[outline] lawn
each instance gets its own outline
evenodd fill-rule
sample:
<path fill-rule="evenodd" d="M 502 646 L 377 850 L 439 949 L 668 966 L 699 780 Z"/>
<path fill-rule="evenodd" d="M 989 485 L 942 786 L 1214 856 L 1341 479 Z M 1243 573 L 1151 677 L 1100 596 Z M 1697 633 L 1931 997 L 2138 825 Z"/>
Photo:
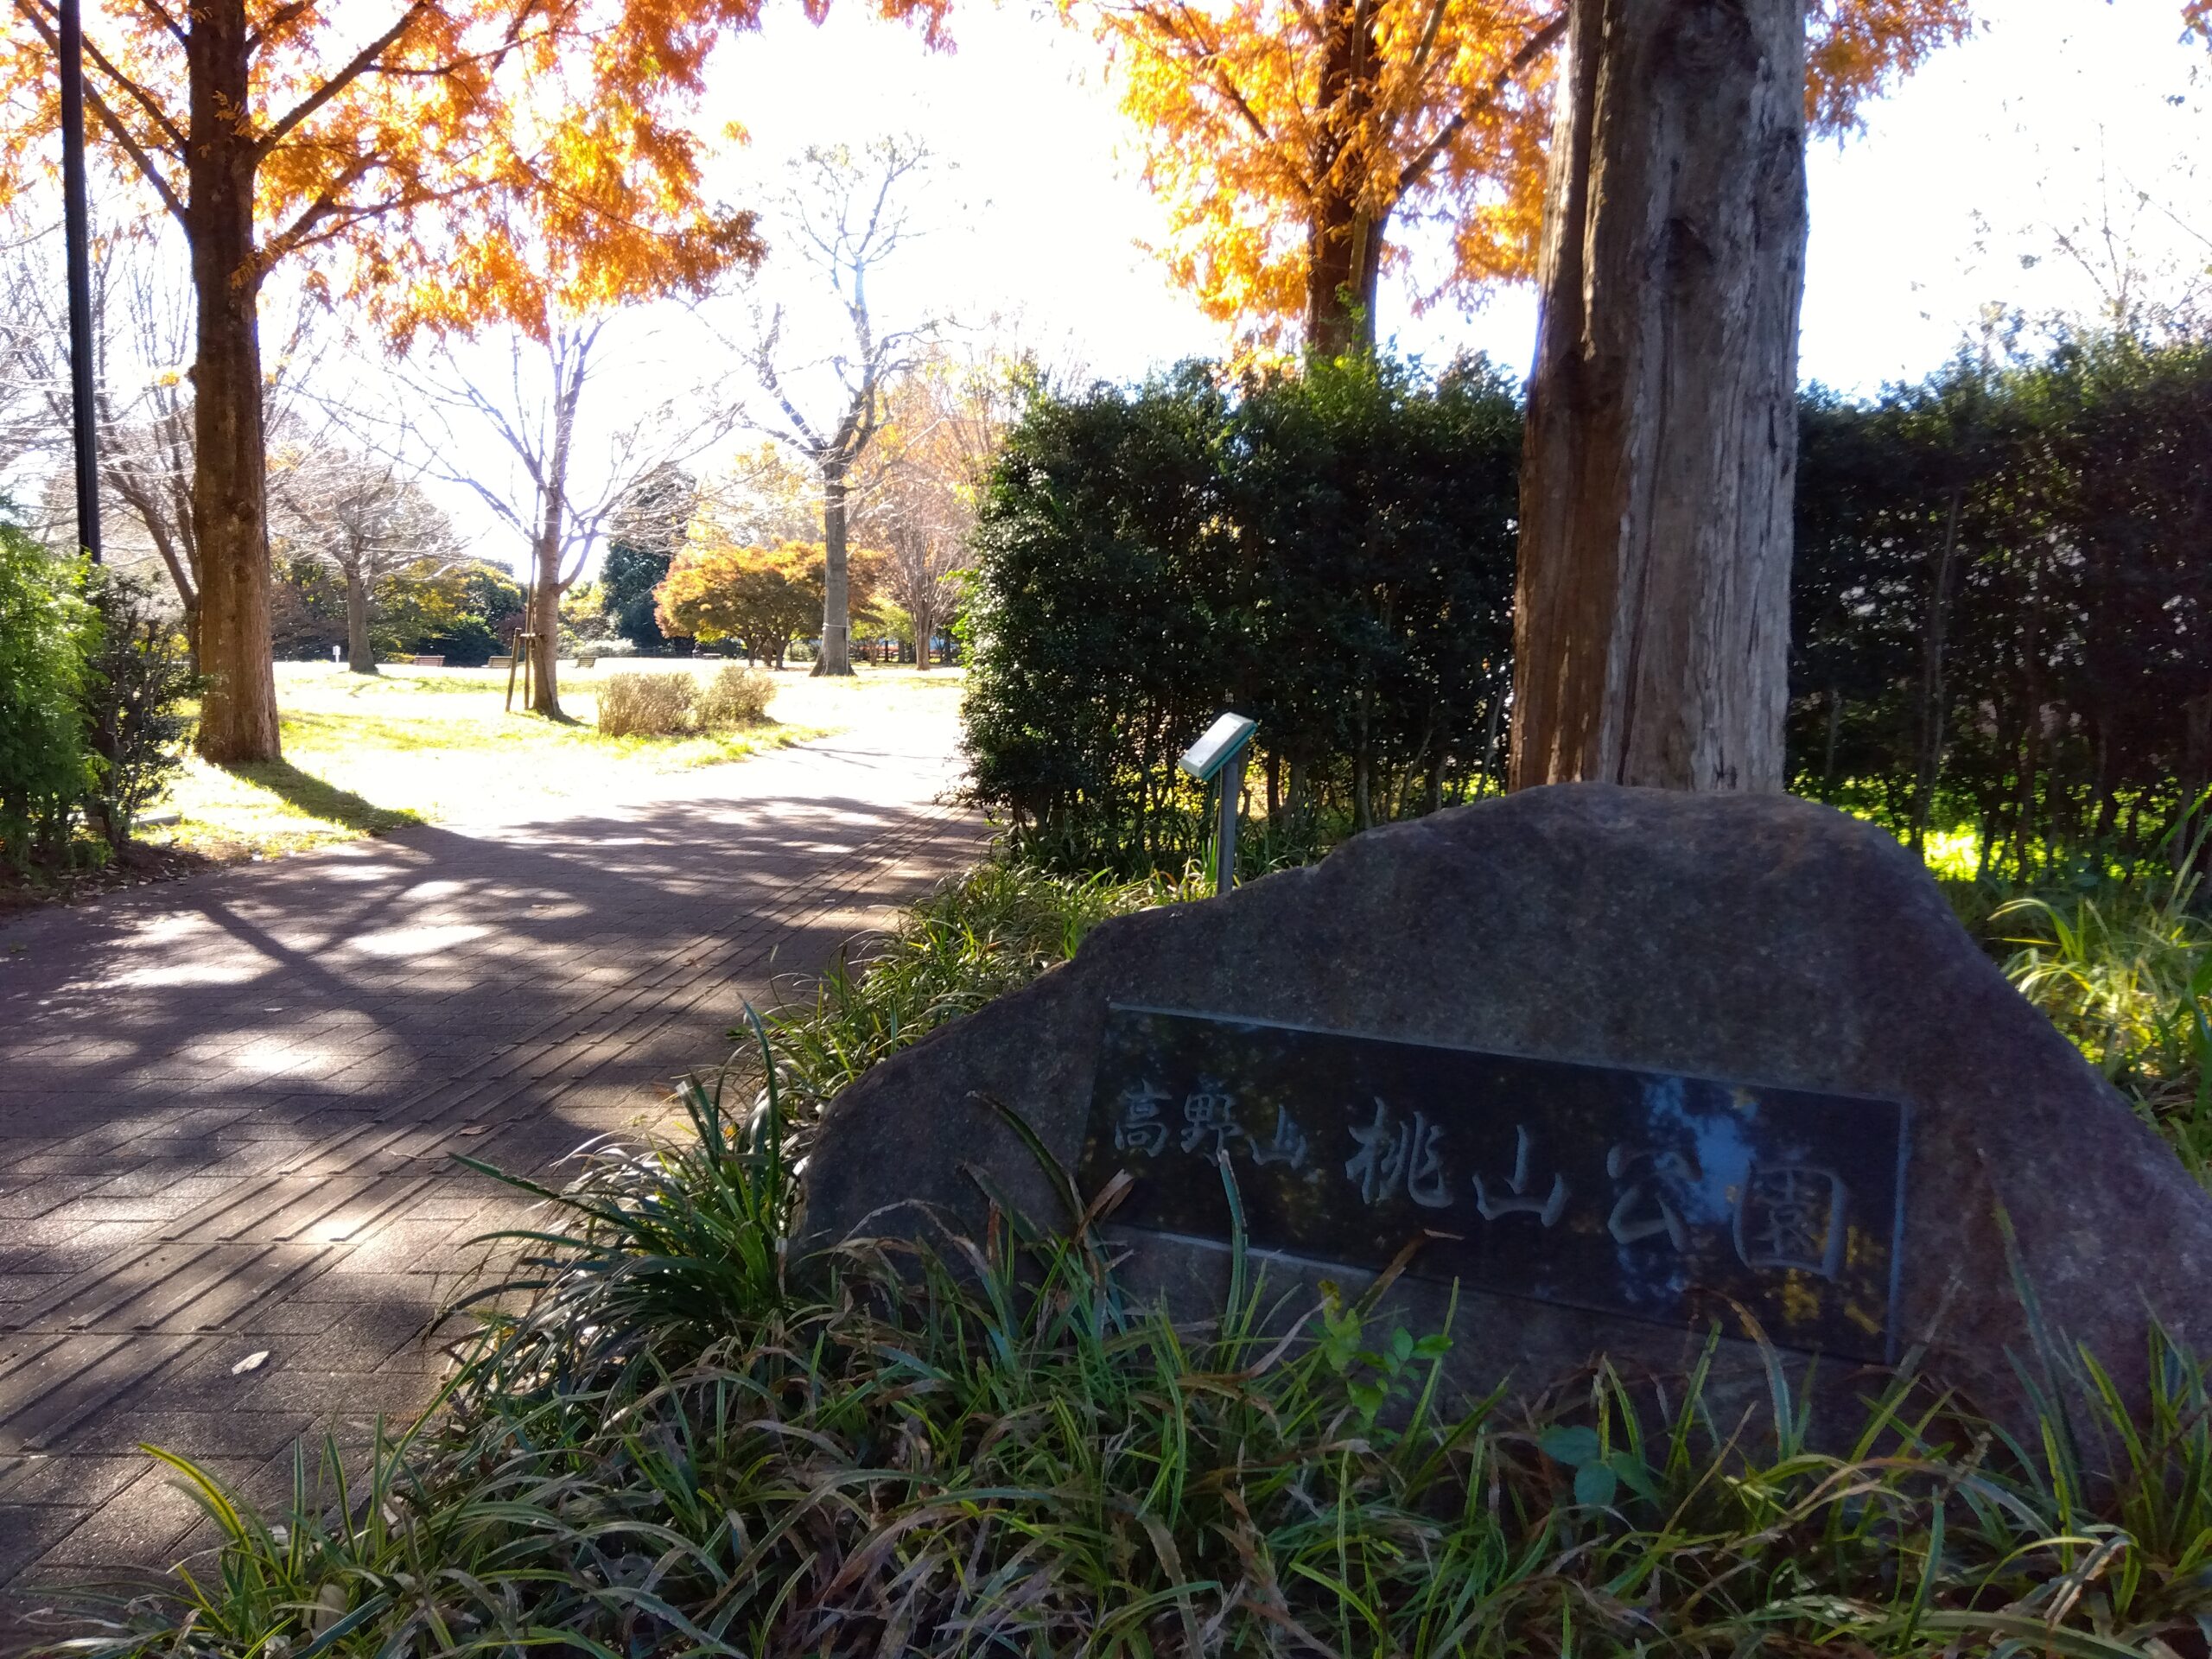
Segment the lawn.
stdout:
<path fill-rule="evenodd" d="M 563 669 L 559 687 L 569 724 L 505 708 L 505 670 L 385 666 L 376 677 L 356 676 L 332 664 L 281 663 L 276 665 L 284 761 L 226 771 L 191 760 L 165 804 L 181 815 L 176 825 L 143 830 L 143 841 L 227 861 L 292 853 L 416 822 L 511 821 L 561 812 L 569 803 L 638 792 L 656 775 L 740 760 L 753 753 L 909 713 L 950 709 L 959 695 L 958 671 L 861 668 L 852 681 L 814 681 L 801 669 L 783 671 L 766 722 L 739 730 L 671 738 L 601 736 L 594 725 L 598 686 L 614 671 L 689 672 L 703 681 L 722 664 L 717 660 L 676 661 Z"/>

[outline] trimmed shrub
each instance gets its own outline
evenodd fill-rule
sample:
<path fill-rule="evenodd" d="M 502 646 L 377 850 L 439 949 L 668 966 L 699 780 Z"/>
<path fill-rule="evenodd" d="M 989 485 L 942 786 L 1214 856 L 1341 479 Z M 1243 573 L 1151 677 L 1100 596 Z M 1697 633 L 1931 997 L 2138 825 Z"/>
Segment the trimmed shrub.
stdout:
<path fill-rule="evenodd" d="M 697 694 L 696 683 L 689 673 L 654 673 L 619 672 L 608 675 L 601 686 L 598 697 L 598 728 L 611 736 L 680 734 L 690 729 Z"/>
<path fill-rule="evenodd" d="M 1404 365 L 1344 362 L 1225 385 L 1203 364 L 1126 392 L 1102 385 L 1076 398 L 1036 397 L 1009 435 L 986 486 L 976 532 L 964 715 L 972 798 L 1004 818 L 1023 853 L 1071 868 L 1173 871 L 1200 852 L 1211 826 L 1202 795 L 1175 772 L 1175 757 L 1227 706 L 1259 720 L 1257 775 L 1273 829 L 1300 845 L 1485 792 L 1501 778 L 1521 413 L 1505 377 L 1473 359 L 1431 378 Z"/>
<path fill-rule="evenodd" d="M 696 709 L 699 729 L 706 730 L 754 724 L 763 721 L 776 689 L 772 677 L 765 671 L 731 663 L 721 667 L 700 695 Z"/>

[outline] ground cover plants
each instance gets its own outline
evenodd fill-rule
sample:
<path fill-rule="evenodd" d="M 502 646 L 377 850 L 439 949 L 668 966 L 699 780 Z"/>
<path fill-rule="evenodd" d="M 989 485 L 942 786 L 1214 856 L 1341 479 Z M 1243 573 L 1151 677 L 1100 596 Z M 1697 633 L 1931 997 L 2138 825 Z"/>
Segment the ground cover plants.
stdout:
<path fill-rule="evenodd" d="M 2212 1630 L 2212 1427 L 2203 1371 L 2163 1349 L 2148 1428 L 2126 1424 L 2084 1363 L 2037 1434 L 2016 1440 L 1908 1375 L 1868 1402 L 1863 1425 L 1821 1436 L 1777 1367 L 1763 1411 L 1720 1411 L 1701 1370 L 1672 1387 L 1599 1370 L 1528 1411 L 1450 1398 L 1440 1379 L 1449 1333 L 1394 1330 L 1368 1300 L 1287 1310 L 1245 1262 L 1218 1328 L 1179 1327 L 1125 1292 L 1070 1186 L 1062 1217 L 995 1217 L 983 1236 L 919 1248 L 864 1243 L 803 1262 L 791 1233 L 805 1127 L 773 1090 L 737 1109 L 713 1080 L 686 1090 L 687 1132 L 656 1147 L 601 1149 L 534 1234 L 435 1417 L 380 1447 L 365 1475 L 302 1457 L 289 1502 L 259 1511 L 179 1459 L 224 1540 L 171 1593 L 86 1607 L 105 1627 L 73 1651 L 224 1656 L 520 1651 L 748 1655 L 1344 1655 L 2049 1653 L 2091 1659 L 2201 1653 Z M 2117 1471 L 2102 1497 L 2088 1469 Z"/>
<path fill-rule="evenodd" d="M 2013 947 L 2006 968 L 2016 986 L 2037 1003 L 2172 1144 L 2199 1179 L 2212 1187 L 2212 920 L 2197 903 L 2200 885 L 2190 867 L 2167 883 L 2112 884 L 2064 898 L 2024 897 L 2001 906 L 1990 919 L 1991 934 Z"/>
<path fill-rule="evenodd" d="M 844 1083 L 913 1038 L 1049 969 L 1107 917 L 1201 893 L 1202 882 L 1088 880 L 992 863 L 944 891 L 753 1028 L 747 1060 L 686 1086 L 681 1129 L 661 1141 L 596 1147 L 518 1248 L 438 1411 L 359 1462 L 302 1450 L 291 1491 L 258 1507 L 179 1459 L 222 1540 L 164 1596 L 74 1605 L 77 1651 L 239 1656 L 559 1650 L 599 1654 L 1246 1655 L 1978 1654 L 2195 1659 L 2212 1643 L 2212 1397 L 2201 1364 L 2161 1344 L 2150 1417 L 2131 1423 L 2091 1359 L 2052 1350 L 2023 1358 L 2041 1419 L 2024 1434 L 1984 1420 L 1907 1368 L 1848 1425 L 1819 1421 L 1776 1368 L 1757 1412 L 1696 1375 L 1668 1383 L 1596 1370 L 1529 1407 L 1452 1398 L 1438 1370 L 1452 1332 L 1401 1331 L 1362 1303 L 1287 1308 L 1249 1270 L 1220 1328 L 1178 1327 L 1121 1286 L 1086 1211 L 1062 1175 L 1065 1215 L 995 1217 L 981 1237 L 861 1245 L 806 1263 L 791 1232 L 810 1125 Z M 2133 932 L 2065 926 L 2070 956 L 2023 958 L 2020 982 L 2063 1014 L 2073 964 L 2095 986 L 2150 984 L 2149 969 L 2099 964 Z"/>

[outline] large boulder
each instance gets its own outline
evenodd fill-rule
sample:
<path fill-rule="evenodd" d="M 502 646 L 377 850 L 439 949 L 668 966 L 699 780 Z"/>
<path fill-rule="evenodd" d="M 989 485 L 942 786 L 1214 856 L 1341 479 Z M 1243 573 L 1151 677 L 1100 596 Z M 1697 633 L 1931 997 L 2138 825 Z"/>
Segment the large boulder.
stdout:
<path fill-rule="evenodd" d="M 1092 1110 L 1112 1004 L 1903 1104 L 1907 1163 L 1885 1313 L 1889 1348 L 1924 1347 L 1929 1369 L 1999 1413 L 2018 1404 L 2010 1358 L 2033 1347 L 2018 1281 L 2031 1286 L 2046 1335 L 2086 1344 L 2131 1394 L 2142 1393 L 2151 1320 L 2199 1350 L 2212 1348 L 2212 1198 L 2040 1014 L 2021 999 L 1962 928 L 1920 864 L 1885 832 L 1824 807 L 1774 796 L 1683 794 L 1583 784 L 1531 791 L 1363 835 L 1313 867 L 1257 880 L 1224 899 L 1141 913 L 1098 928 L 1072 962 L 877 1067 L 833 1103 L 808 1163 L 805 1228 L 814 1242 L 975 1224 L 985 1205 L 971 1168 L 1039 1220 L 1060 1213 L 1052 1184 L 988 1102 L 1018 1111 L 1067 1168 L 1104 1169 Z M 1605 1353 L 1632 1367 L 1681 1365 L 1716 1317 L 1643 1319 L 1461 1285 L 1454 1323 L 1455 1368 L 1471 1389 L 1507 1376 L 1532 1390 Z M 1217 1243 L 1131 1229 L 1128 1273 L 1188 1313 L 1217 1292 L 1225 1262 Z M 1271 1283 L 1359 1286 L 1361 1255 L 1351 1249 L 1272 1262 Z M 1408 1323 L 1441 1322 L 1451 1287 L 1408 1278 L 1393 1294 Z M 1152 1171 L 1137 1147 L 1125 1160 L 1142 1189 Z"/>

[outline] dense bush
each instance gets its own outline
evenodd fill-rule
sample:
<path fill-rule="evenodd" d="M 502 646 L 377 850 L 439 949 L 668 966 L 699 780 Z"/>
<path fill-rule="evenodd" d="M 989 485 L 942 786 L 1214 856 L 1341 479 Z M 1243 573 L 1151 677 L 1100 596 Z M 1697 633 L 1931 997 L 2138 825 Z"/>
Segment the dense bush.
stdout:
<path fill-rule="evenodd" d="M 81 570 L 76 561 L 51 555 L 17 528 L 0 522 L 0 849 L 22 870 L 35 858 L 66 855 L 73 816 L 99 779 L 99 761 L 88 745 L 84 708 L 88 685 L 87 656 L 98 646 L 99 618 L 83 596 Z"/>
<path fill-rule="evenodd" d="M 2032 881 L 2083 865 L 2135 864 L 2186 839 L 2174 832 L 2212 772 L 2212 340 L 2154 341 L 2124 333 L 2067 340 L 2041 360 L 2001 367 L 1968 360 L 1864 407 L 1816 393 L 1804 404 L 1796 514 L 1790 749 L 1793 789 L 1871 813 L 1918 845 L 1929 830 L 1972 827 L 1984 870 Z"/>
<path fill-rule="evenodd" d="M 186 642 L 175 621 L 156 602 L 147 584 L 124 573 L 103 569 L 92 573 L 86 588 L 98 623 L 91 636 L 84 694 L 89 745 L 99 759 L 99 775 L 88 798 L 89 813 L 112 847 L 123 844 L 136 817 L 162 795 L 183 763 L 185 741 L 192 724 L 184 705 L 196 683 Z"/>
<path fill-rule="evenodd" d="M 1459 368 L 1433 382 L 1391 365 L 1341 365 L 1228 386 L 1201 366 L 1134 390 L 1035 400 L 1010 436 L 986 494 L 978 530 L 969 728 L 975 796 L 1009 821 L 1028 849 L 1081 865 L 1176 868 L 1205 834 L 1199 801 L 1172 771 L 1173 756 L 1224 704 L 1257 716 L 1269 830 L 1320 826 L 1305 842 L 1480 791 L 1503 771 L 1519 414 L 1507 386 L 1485 370 Z M 2185 815 L 2212 780 L 2212 340 L 2118 333 L 2067 340 L 2038 360 L 1966 362 L 1862 405 L 1815 391 L 1802 405 L 1789 728 L 1791 787 L 1878 818 L 1918 846 L 1931 831 L 1971 829 L 1984 872 L 2030 881 L 2178 853 Z M 1281 839 L 1249 839 L 1262 860 Z"/>
<path fill-rule="evenodd" d="M 762 670 L 730 663 L 721 667 L 699 694 L 695 716 L 700 729 L 718 729 L 759 723 L 764 720 L 776 689 L 772 677 Z"/>
<path fill-rule="evenodd" d="M 608 736 L 673 735 L 690 730 L 697 694 L 696 683 L 688 672 L 642 673 L 625 671 L 608 674 L 601 683 L 597 696 L 597 727 Z"/>
<path fill-rule="evenodd" d="M 1359 826 L 1463 798 L 1495 780 L 1508 652 L 1520 411 L 1503 376 L 1477 360 L 1432 378 L 1402 365 L 1346 363 L 1249 378 L 1230 388 L 1202 365 L 1126 392 L 1102 386 L 1074 398 L 1037 397 L 1010 434 L 986 488 L 976 537 L 966 719 L 975 797 L 1006 817 L 1027 850 L 1091 867 L 1175 868 L 1198 850 L 1205 831 L 1201 803 L 1173 767 L 1175 757 L 1225 705 L 1261 721 L 1259 787 L 1277 830 L 1309 836 L 1328 821 Z"/>

